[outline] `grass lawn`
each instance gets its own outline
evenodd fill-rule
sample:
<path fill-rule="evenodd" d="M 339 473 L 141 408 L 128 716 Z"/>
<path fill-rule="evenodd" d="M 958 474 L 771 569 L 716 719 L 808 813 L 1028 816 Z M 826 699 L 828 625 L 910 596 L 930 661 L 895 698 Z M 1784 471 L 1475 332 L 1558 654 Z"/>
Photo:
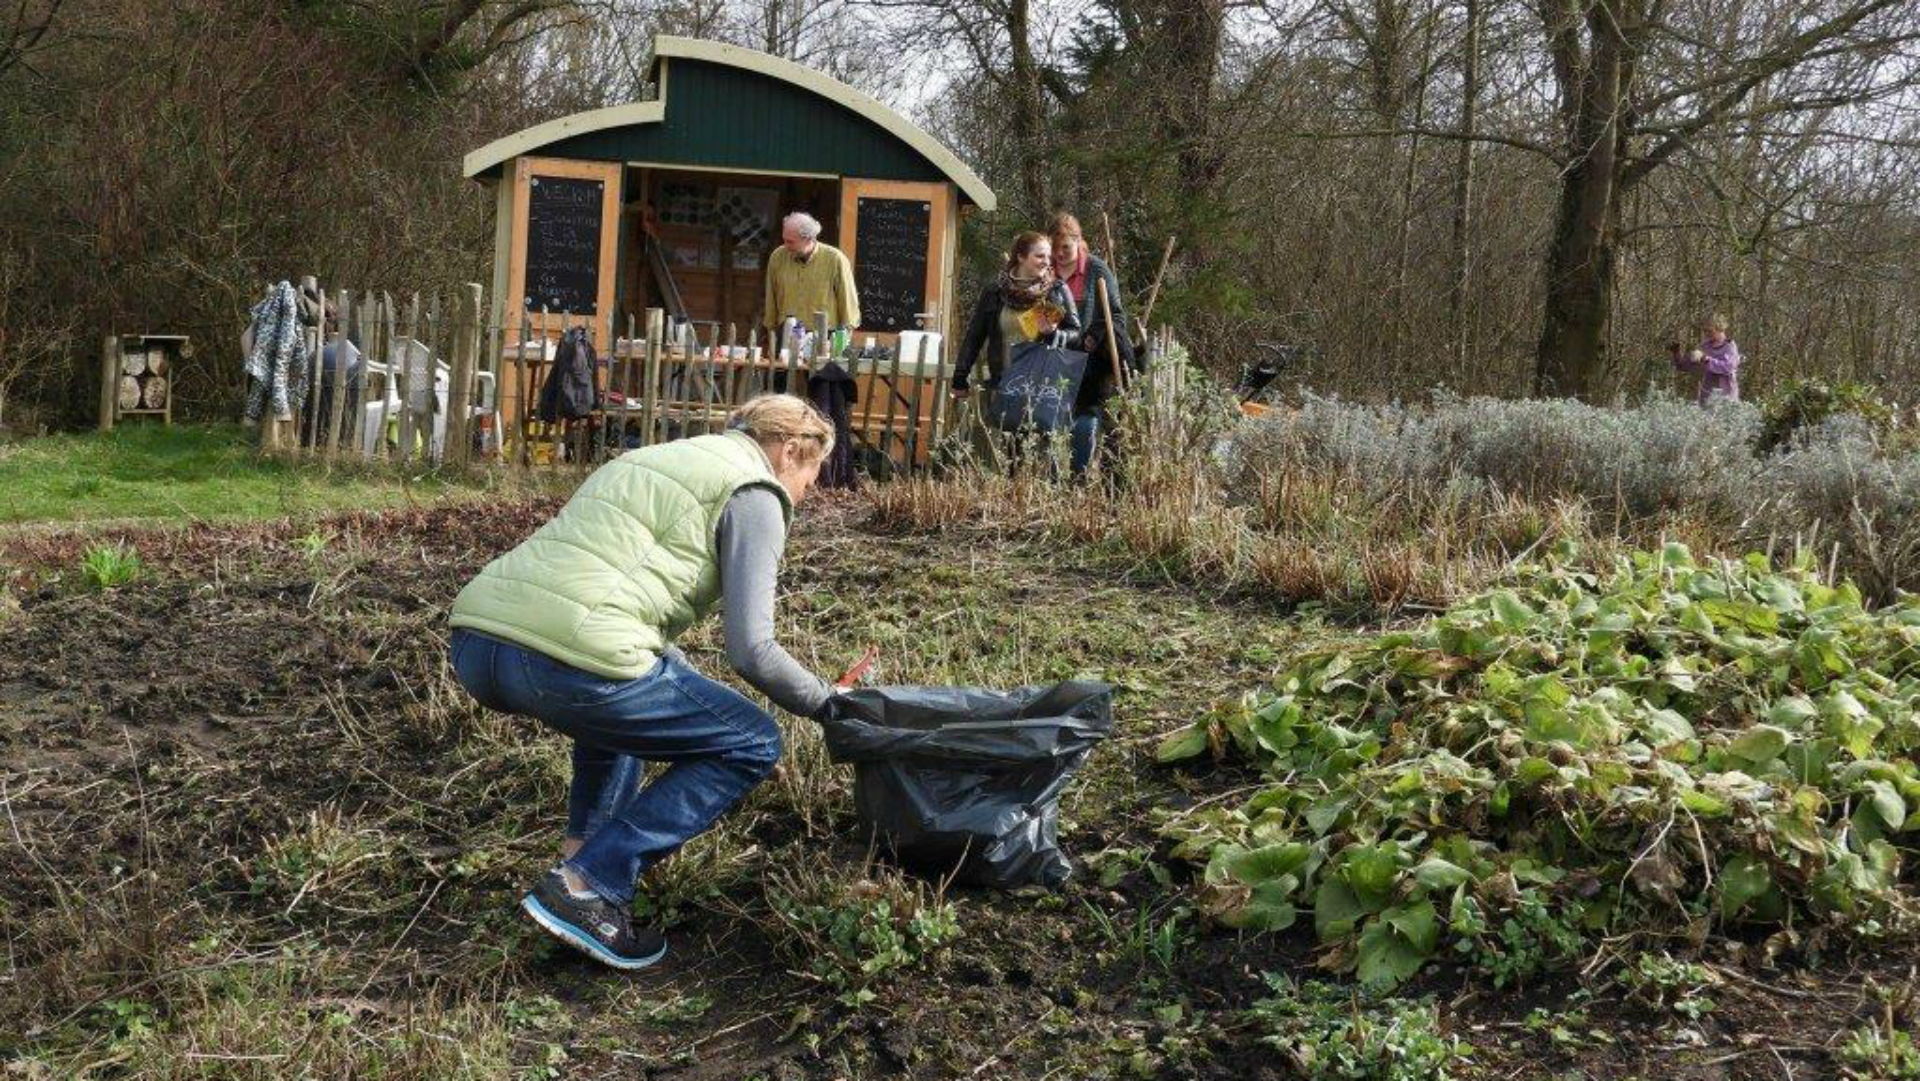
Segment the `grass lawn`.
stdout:
<path fill-rule="evenodd" d="M 269 518 L 442 500 L 480 491 L 481 482 L 448 479 L 432 472 L 418 478 L 355 464 L 337 466 L 330 476 L 324 467 L 260 457 L 247 430 L 236 424 L 167 427 L 139 423 L 104 433 L 61 434 L 24 442 L 0 444 L 0 524 L 141 519 L 186 521 Z"/>

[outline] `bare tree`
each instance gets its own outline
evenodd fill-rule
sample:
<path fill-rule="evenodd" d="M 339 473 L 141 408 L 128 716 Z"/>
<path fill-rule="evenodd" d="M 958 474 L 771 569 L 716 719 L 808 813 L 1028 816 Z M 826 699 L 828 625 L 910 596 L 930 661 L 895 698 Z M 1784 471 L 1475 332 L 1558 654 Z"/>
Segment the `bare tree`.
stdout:
<path fill-rule="evenodd" d="M 1605 368 L 1623 198 L 1714 131 L 1755 129 L 1786 115 L 1885 101 L 1913 87 L 1920 73 L 1901 50 L 1920 36 L 1920 8 L 1906 0 L 1787 0 L 1749 6 L 1723 18 L 1713 6 L 1654 0 L 1538 0 L 1541 26 L 1558 94 L 1556 139 L 1538 148 L 1560 167 L 1560 191 L 1545 261 L 1545 309 L 1535 371 L 1536 393 L 1586 396 L 1596 392 Z"/>

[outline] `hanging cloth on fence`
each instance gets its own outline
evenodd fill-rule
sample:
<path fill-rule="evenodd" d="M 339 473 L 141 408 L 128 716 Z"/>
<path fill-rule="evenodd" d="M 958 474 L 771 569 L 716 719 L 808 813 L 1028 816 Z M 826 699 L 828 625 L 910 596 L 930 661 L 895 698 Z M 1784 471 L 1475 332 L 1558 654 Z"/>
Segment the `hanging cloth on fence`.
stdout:
<path fill-rule="evenodd" d="M 300 316 L 298 296 L 289 282 L 283 281 L 269 288 L 267 296 L 251 310 L 250 338 L 252 345 L 243 368 L 250 379 L 243 417 L 248 424 L 258 423 L 269 406 L 276 420 L 292 420 L 301 410 L 306 396 L 311 354 Z"/>
<path fill-rule="evenodd" d="M 567 329 L 556 349 L 554 359 L 538 400 L 536 414 L 540 420 L 551 422 L 581 418 L 591 415 L 596 403 L 596 370 L 598 359 L 587 329 L 580 327 Z"/>
<path fill-rule="evenodd" d="M 823 488 L 852 490 L 858 488 L 858 477 L 854 465 L 851 423 L 851 409 L 858 399 L 858 388 L 853 376 L 838 362 L 829 362 L 811 376 L 807 383 L 808 398 L 833 425 L 835 433 L 834 448 L 823 464 L 816 484 Z"/>

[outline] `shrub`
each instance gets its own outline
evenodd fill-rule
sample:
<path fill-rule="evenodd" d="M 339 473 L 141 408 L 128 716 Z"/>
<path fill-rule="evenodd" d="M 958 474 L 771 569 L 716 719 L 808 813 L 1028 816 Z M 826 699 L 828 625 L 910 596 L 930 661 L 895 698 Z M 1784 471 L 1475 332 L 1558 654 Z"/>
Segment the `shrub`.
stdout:
<path fill-rule="evenodd" d="M 1757 465 L 1750 450 L 1760 419 L 1753 406 L 1723 402 L 1708 410 L 1667 398 L 1633 409 L 1605 408 L 1570 400 L 1441 397 L 1431 408 L 1357 404 L 1310 396 L 1297 412 L 1276 411 L 1234 437 L 1236 490 L 1244 500 L 1262 475 L 1278 468 L 1330 470 L 1365 492 L 1388 494 L 1453 486 L 1478 494 L 1492 490 L 1534 498 L 1573 497 L 1632 518 L 1682 510 L 1720 520 L 1736 519 Z"/>
<path fill-rule="evenodd" d="M 1275 493 L 1338 485 L 1348 499 L 1430 533 L 1474 516 L 1491 523 L 1498 499 L 1577 504 L 1595 524 L 1613 518 L 1612 533 L 1633 543 L 1655 543 L 1681 536 L 1720 551 L 1806 548 L 1820 552 L 1830 569 L 1853 579 L 1876 601 L 1920 583 L 1920 451 L 1889 452 L 1885 408 L 1857 394 L 1839 397 L 1823 417 L 1801 397 L 1793 434 L 1771 455 L 1755 450 L 1767 441 L 1762 413 L 1750 404 L 1719 402 L 1708 408 L 1661 398 L 1633 408 L 1605 408 L 1569 401 L 1440 398 L 1431 408 L 1357 404 L 1311 397 L 1295 412 L 1278 411 L 1234 434 L 1228 469 L 1234 503 L 1272 508 Z M 1498 539 L 1481 528 L 1478 542 Z"/>
<path fill-rule="evenodd" d="M 1766 401 L 1762 409 L 1763 425 L 1759 439 L 1759 450 L 1767 452 L 1792 445 L 1795 438 L 1837 416 L 1851 416 L 1859 419 L 1877 440 L 1890 435 L 1894 421 L 1894 409 L 1879 398 L 1871 387 L 1855 382 L 1844 381 L 1832 383 L 1812 378 L 1791 381 Z"/>

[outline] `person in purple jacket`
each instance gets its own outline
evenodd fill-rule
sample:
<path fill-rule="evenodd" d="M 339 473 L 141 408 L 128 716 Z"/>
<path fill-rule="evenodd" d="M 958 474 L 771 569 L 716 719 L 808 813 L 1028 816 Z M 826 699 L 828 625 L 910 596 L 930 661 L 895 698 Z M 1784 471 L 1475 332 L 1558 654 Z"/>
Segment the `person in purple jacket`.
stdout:
<path fill-rule="evenodd" d="M 1677 341 L 1671 345 L 1675 367 L 1680 371 L 1699 374 L 1700 381 L 1696 396 L 1697 403 L 1704 406 L 1714 397 L 1723 397 L 1732 401 L 1739 401 L 1738 372 L 1742 358 L 1737 345 L 1728 335 L 1729 321 L 1724 314 L 1714 313 L 1702 325 L 1704 340 L 1695 348 L 1687 352 Z"/>

